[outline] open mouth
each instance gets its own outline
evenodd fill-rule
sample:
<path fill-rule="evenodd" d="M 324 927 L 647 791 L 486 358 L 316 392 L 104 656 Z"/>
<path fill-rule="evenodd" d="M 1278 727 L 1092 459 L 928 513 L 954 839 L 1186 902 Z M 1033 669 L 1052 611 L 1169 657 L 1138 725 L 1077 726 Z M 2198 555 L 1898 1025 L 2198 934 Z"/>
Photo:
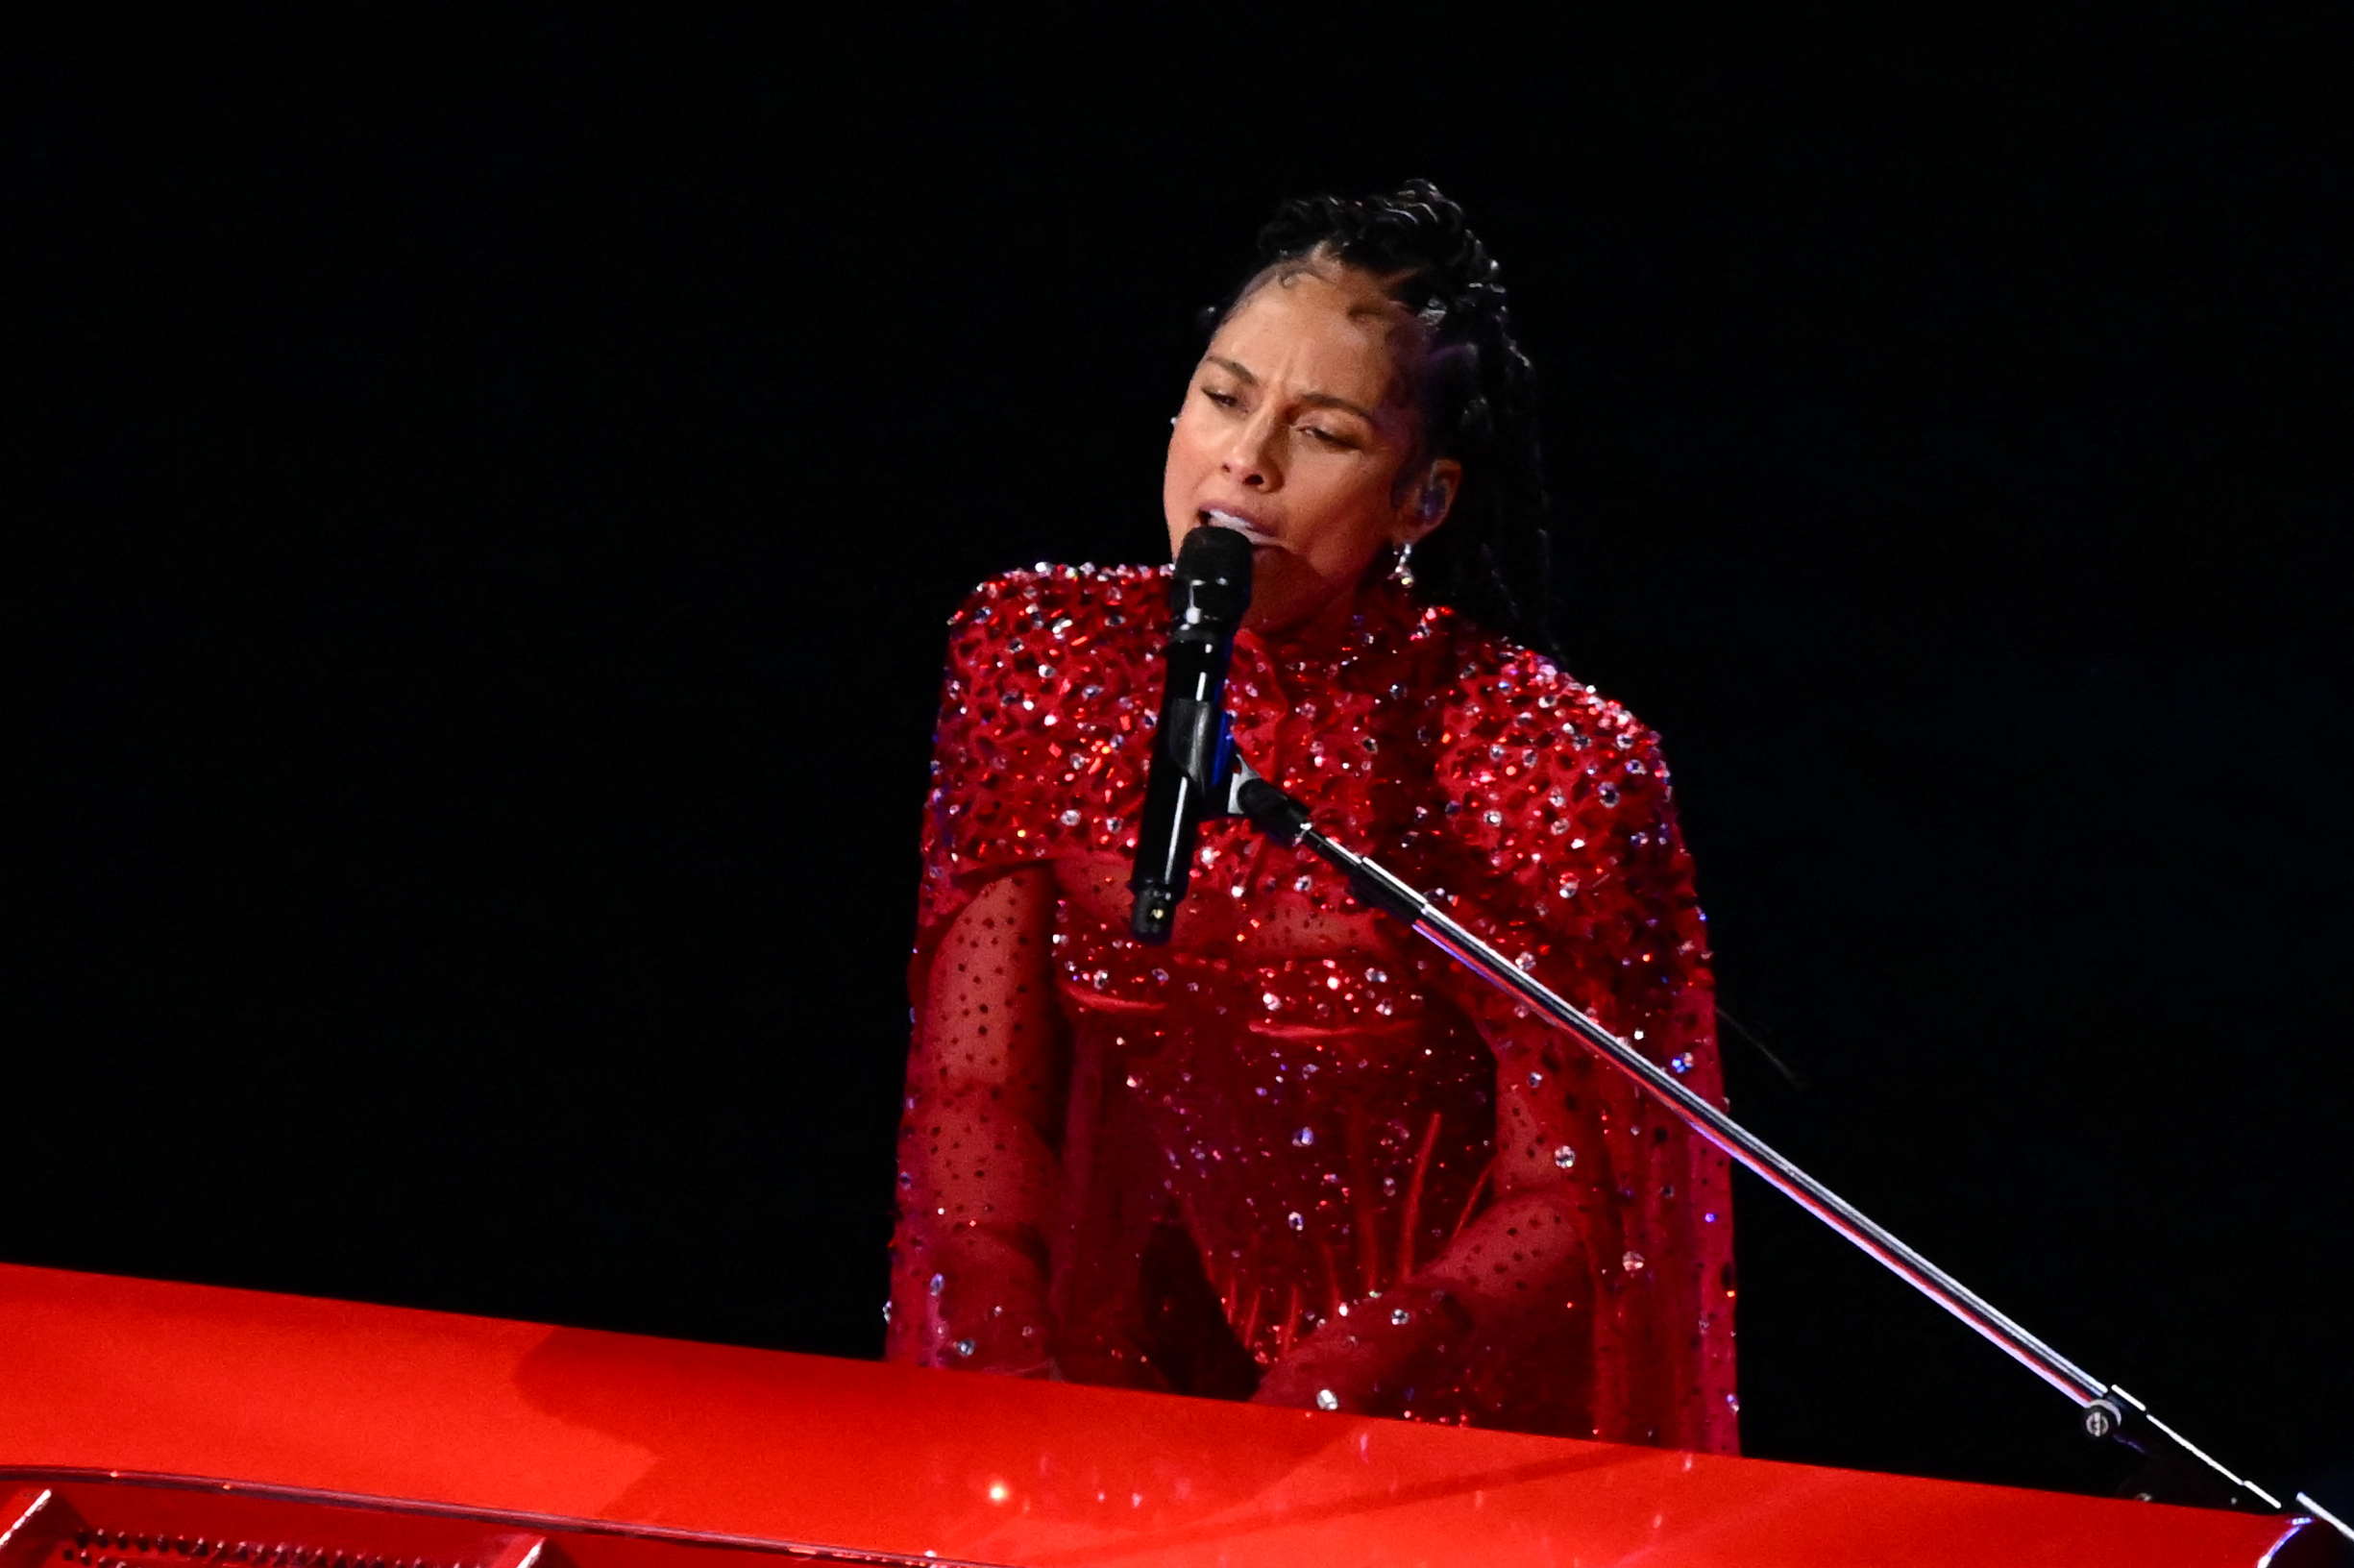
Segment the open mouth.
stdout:
<path fill-rule="evenodd" d="M 1207 508 L 1197 512 L 1198 525 L 1225 527 L 1239 533 L 1256 549 L 1271 549 L 1280 547 L 1280 541 L 1273 535 L 1263 530 L 1248 520 L 1218 509 Z"/>

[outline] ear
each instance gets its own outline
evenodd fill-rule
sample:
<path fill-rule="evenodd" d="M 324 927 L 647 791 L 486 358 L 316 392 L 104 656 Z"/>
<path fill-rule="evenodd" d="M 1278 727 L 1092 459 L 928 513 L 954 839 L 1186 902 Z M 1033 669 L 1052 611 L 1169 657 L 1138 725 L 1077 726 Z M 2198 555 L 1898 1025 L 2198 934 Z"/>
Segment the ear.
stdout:
<path fill-rule="evenodd" d="M 1399 509 L 1391 543 L 1407 545 L 1417 543 L 1438 527 L 1450 513 L 1460 485 L 1461 464 L 1453 458 L 1434 458 L 1419 482 L 1411 487 Z"/>

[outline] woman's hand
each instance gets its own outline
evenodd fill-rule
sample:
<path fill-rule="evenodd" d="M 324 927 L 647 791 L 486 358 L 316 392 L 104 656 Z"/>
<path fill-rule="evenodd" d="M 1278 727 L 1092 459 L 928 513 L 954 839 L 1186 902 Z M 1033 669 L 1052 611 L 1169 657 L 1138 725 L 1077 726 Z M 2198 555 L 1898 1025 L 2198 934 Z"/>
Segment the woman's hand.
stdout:
<path fill-rule="evenodd" d="M 1592 1277 L 1583 1241 L 1559 1185 L 1531 1180 L 1480 1215 L 1405 1286 L 1350 1304 L 1344 1315 L 1335 1314 L 1269 1368 L 1253 1400 L 1270 1405 L 1389 1415 L 1445 1400 L 1463 1373 L 1474 1335 L 1490 1344 L 1544 1332 L 1542 1319 L 1592 1299 Z"/>
<path fill-rule="evenodd" d="M 1285 1407 L 1390 1415 L 1409 1408 L 1419 1389 L 1434 1387 L 1445 1375 L 1449 1357 L 1459 1355 L 1471 1331 L 1471 1317 L 1447 1290 L 1410 1287 L 1361 1300 L 1330 1319 L 1267 1369 L 1252 1402 Z"/>
<path fill-rule="evenodd" d="M 936 1367 L 1043 1378 L 1051 1365 L 1051 1320 L 1045 1298 L 1046 1244 L 1030 1226 L 981 1226 L 957 1229 L 929 1251 L 939 1289 L 925 1288 L 921 1360 Z"/>

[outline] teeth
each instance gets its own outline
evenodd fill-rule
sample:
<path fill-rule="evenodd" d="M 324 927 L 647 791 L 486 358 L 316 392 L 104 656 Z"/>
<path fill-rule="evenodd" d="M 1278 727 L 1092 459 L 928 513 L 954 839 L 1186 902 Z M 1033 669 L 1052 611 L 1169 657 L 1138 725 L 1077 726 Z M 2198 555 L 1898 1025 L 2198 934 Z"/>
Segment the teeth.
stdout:
<path fill-rule="evenodd" d="M 1205 523 L 1212 526 L 1226 527 L 1241 533 L 1254 542 L 1273 543 L 1272 536 L 1263 532 L 1245 520 L 1216 509 L 1205 509 L 1200 514 Z"/>

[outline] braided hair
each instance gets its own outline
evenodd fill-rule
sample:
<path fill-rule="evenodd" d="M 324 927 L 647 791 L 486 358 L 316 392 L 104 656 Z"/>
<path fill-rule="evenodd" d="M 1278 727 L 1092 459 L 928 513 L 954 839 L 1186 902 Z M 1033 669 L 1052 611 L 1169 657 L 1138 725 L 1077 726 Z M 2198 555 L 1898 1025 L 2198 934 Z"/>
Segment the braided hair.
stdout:
<path fill-rule="evenodd" d="M 1421 325 L 1424 342 L 1413 381 L 1422 426 L 1423 459 L 1455 458 L 1463 471 L 1448 521 L 1413 548 L 1412 568 L 1418 593 L 1530 648 L 1556 652 L 1549 625 L 1549 545 L 1532 362 L 1514 339 L 1498 266 L 1467 226 L 1461 208 L 1428 181 L 1414 180 L 1393 194 L 1349 199 L 1322 196 L 1287 201 L 1258 236 L 1258 268 L 1223 307 L 1207 315 L 1213 329 L 1272 277 L 1328 258 L 1367 274 Z"/>

